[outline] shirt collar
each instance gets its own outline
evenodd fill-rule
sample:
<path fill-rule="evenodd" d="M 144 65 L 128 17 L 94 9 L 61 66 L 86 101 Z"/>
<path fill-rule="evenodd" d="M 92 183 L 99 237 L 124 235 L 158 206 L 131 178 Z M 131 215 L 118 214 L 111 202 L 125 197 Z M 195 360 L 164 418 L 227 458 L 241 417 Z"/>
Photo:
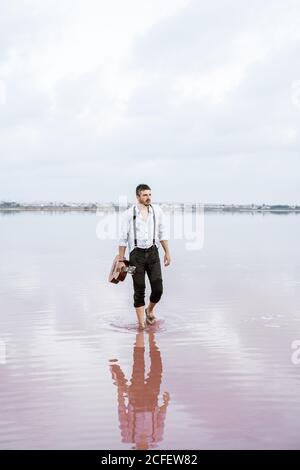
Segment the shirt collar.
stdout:
<path fill-rule="evenodd" d="M 138 205 L 139 204 L 135 204 L 135 206 L 138 212 L 140 213 L 140 209 Z M 152 207 L 150 206 L 148 206 L 149 211 L 151 214 L 152 210 Z"/>

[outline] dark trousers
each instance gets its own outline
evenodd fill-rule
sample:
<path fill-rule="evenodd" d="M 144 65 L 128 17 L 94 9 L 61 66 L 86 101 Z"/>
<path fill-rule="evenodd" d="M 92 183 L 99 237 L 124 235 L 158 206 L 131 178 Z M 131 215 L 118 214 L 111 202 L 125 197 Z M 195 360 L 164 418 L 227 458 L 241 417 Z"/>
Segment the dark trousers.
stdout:
<path fill-rule="evenodd" d="M 151 287 L 150 302 L 157 303 L 160 299 L 163 292 L 163 288 L 161 267 L 158 248 L 155 244 L 149 248 L 145 249 L 137 247 L 132 250 L 129 257 L 130 266 L 131 265 L 137 266 L 135 272 L 132 276 L 134 291 L 134 307 L 140 307 L 145 305 L 145 273 L 147 273 Z"/>

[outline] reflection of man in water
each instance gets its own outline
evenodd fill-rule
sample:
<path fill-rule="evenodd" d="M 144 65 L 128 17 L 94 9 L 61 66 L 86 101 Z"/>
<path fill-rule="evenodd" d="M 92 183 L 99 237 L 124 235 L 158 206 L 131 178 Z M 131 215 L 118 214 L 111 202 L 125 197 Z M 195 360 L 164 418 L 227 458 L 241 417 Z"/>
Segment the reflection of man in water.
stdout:
<path fill-rule="evenodd" d="M 118 364 L 111 364 L 110 366 L 114 382 L 118 389 L 118 412 L 122 438 L 122 442 L 132 443 L 136 444 L 136 449 L 146 449 L 156 447 L 155 443 L 162 441 L 163 437 L 164 423 L 170 394 L 166 391 L 163 395 L 163 404 L 159 407 L 158 400 L 162 376 L 162 364 L 160 352 L 155 342 L 154 333 L 150 331 L 149 336 L 150 371 L 145 381 L 145 362 L 144 355 L 145 351 L 144 338 L 144 332 L 142 331 L 136 335 L 136 342 L 134 346 L 133 357 L 133 366 L 130 386 L 123 372 Z M 125 403 L 125 398 L 128 398 L 128 404 Z"/>

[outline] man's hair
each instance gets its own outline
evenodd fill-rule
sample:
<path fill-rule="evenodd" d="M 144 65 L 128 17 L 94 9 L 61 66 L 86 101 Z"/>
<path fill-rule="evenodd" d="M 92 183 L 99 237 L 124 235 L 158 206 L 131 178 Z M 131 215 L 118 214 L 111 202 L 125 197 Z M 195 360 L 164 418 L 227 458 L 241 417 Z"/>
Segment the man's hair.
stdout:
<path fill-rule="evenodd" d="M 151 188 L 146 184 L 139 184 L 136 188 L 136 196 L 139 196 L 141 191 L 146 190 L 151 190 Z"/>

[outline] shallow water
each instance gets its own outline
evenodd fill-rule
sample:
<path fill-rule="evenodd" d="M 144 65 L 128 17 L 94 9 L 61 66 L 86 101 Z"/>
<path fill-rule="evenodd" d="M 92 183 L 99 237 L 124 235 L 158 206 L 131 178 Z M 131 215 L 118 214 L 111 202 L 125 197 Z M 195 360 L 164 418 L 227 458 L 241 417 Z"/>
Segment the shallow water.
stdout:
<path fill-rule="evenodd" d="M 163 268 L 164 294 L 157 308 L 158 323 L 138 334 L 132 302 L 132 282 L 130 278 L 120 285 L 108 284 L 107 277 L 117 244 L 116 240 L 100 240 L 96 235 L 97 215 L 89 213 L 22 213 L 0 215 L 0 449 L 124 449 L 139 448 L 186 449 L 225 449 L 300 448 L 300 365 L 291 343 L 300 339 L 300 258 L 298 244 L 300 236 L 300 214 L 205 214 L 204 243 L 202 250 L 189 251 L 182 240 L 171 240 L 172 265 Z"/>

